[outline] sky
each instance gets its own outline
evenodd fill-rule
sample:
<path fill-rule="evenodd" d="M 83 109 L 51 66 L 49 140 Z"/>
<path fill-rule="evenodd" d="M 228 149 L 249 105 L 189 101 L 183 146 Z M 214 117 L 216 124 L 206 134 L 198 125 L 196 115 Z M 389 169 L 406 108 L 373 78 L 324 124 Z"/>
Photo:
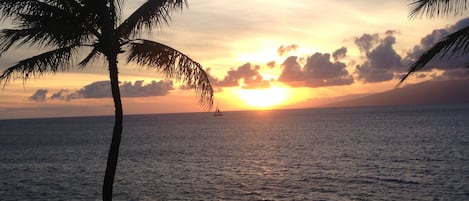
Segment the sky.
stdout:
<path fill-rule="evenodd" d="M 210 0 L 189 0 L 187 9 L 173 11 L 170 23 L 141 36 L 170 46 L 184 53 L 201 64 L 209 75 L 215 91 L 215 106 L 219 106 L 222 111 L 266 109 L 309 108 L 348 95 L 382 92 L 393 89 L 412 61 L 425 50 L 449 33 L 469 23 L 468 15 L 430 19 L 423 17 L 409 19 L 410 1 L 402 0 L 355 0 L 291 0 L 287 1 L 265 0 L 253 0 L 246 3 L 233 0 L 214 1 Z M 8 83 L 0 93 L 0 119 L 103 115 L 112 115 L 114 110 L 108 82 L 109 78 L 105 63 L 97 62 L 84 69 L 44 76 L 26 81 L 18 80 Z M 125 114 L 171 113 L 176 112 L 203 112 L 208 111 L 199 105 L 195 92 L 184 88 L 180 83 L 166 79 L 155 71 L 141 69 L 123 59 L 119 62 L 121 87 Z M 432 79 L 450 79 L 468 76 L 468 71 L 461 68 L 463 60 L 456 57 L 449 61 L 438 59 L 431 62 L 425 70 L 412 76 L 405 84 L 410 84 Z M 33 48 L 23 47 L 8 52 L 0 57 L 0 66 L 2 70 L 20 60 L 31 56 L 41 51 Z M 124 17 L 134 11 L 144 1 L 124 1 Z M 9 27 L 4 22 L 3 27 Z"/>

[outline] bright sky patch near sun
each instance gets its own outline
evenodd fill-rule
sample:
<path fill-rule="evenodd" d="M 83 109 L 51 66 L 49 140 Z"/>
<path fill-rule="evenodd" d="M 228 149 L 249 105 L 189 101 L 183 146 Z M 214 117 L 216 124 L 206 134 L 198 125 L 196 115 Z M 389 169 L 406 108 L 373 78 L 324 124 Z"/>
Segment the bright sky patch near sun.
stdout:
<path fill-rule="evenodd" d="M 260 89 L 246 90 L 240 89 L 238 90 L 239 96 L 243 99 L 246 104 L 252 107 L 263 109 L 269 109 L 278 104 L 282 103 L 288 99 L 288 90 L 287 88 L 275 87 L 271 87 L 267 89 Z"/>
<path fill-rule="evenodd" d="M 403 62 L 418 44 L 423 47 L 422 39 L 436 29 L 442 29 L 450 27 L 463 17 L 435 19 L 408 19 L 409 9 L 407 0 L 359 0 L 355 1 L 339 0 L 293 0 L 287 1 L 255 0 L 244 3 L 234 0 L 215 1 L 209 0 L 188 0 L 189 9 L 173 12 L 170 24 L 143 36 L 163 43 L 181 51 L 202 64 L 213 78 L 213 83 L 217 91 L 215 98 L 220 104 L 222 110 L 239 110 L 265 108 L 270 109 L 281 108 L 310 107 L 320 103 L 314 99 L 323 98 L 331 98 L 350 94 L 379 92 L 392 89 L 398 81 L 390 74 L 380 74 L 370 70 L 376 64 L 392 62 L 379 57 L 378 53 L 383 54 L 398 55 Z M 61 110 L 67 110 L 69 116 L 96 114 L 90 111 L 95 101 L 112 108 L 112 100 L 98 99 L 74 99 L 65 103 L 51 97 L 65 91 L 70 94 L 108 79 L 107 71 L 103 62 L 98 62 L 82 71 L 74 71 L 65 74 L 61 73 L 28 82 L 23 86 L 21 79 L 8 84 L 0 95 L 0 111 L 9 111 L 2 114 L 0 118 L 28 117 L 28 112 L 38 114 L 45 108 L 53 108 L 57 106 L 49 116 L 61 116 Z M 168 93 L 154 92 L 165 96 L 141 97 L 123 98 L 127 104 L 124 108 L 127 114 L 138 113 L 181 112 L 181 108 L 189 112 L 201 111 L 194 93 L 180 88 L 179 83 L 173 83 Z M 120 80 L 129 86 L 154 89 L 163 78 L 155 72 L 137 69 L 121 60 L 120 65 Z M 32 56 L 26 47 L 0 57 L 0 69 L 20 59 Z M 141 1 L 124 1 L 125 18 L 140 5 Z M 43 103 L 31 101 L 32 95 L 40 89 L 47 89 Z M 359 49 L 356 39 L 361 38 L 372 46 L 365 52 Z M 397 61 L 395 69 L 400 72 L 406 67 Z M 414 82 L 430 78 L 421 76 L 424 78 L 413 78 Z M 104 114 L 112 114 L 107 109 L 98 111 Z M 390 30 L 394 30 L 391 35 L 385 33 Z M 370 40 L 366 41 L 365 34 Z"/>

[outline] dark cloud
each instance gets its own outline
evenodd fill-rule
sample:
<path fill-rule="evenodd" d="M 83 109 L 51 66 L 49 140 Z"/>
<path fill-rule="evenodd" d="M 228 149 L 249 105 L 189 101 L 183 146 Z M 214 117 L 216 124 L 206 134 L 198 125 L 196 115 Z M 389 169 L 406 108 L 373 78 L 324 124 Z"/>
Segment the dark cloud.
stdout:
<path fill-rule="evenodd" d="M 427 35 L 421 39 L 420 44 L 420 48 L 423 49 L 428 49 L 432 47 L 433 45 L 442 40 L 445 36 L 449 34 L 449 31 L 445 29 L 440 29 L 436 30 L 433 30 L 432 33 Z"/>
<path fill-rule="evenodd" d="M 174 89 L 173 86 L 173 82 L 171 81 L 152 81 L 148 84 L 145 85 L 143 80 L 138 80 L 133 84 L 130 82 L 125 82 L 120 85 L 121 93 L 123 97 L 139 97 L 160 96 L 164 96 L 170 93 L 169 92 L 169 91 Z"/>
<path fill-rule="evenodd" d="M 361 65 L 357 65 L 356 67 L 356 71 L 358 74 L 358 79 L 366 83 L 369 83 L 386 81 L 390 80 L 394 78 L 394 74 L 392 70 L 388 69 L 385 69 L 375 68 L 369 63 L 371 62 L 366 62 Z"/>
<path fill-rule="evenodd" d="M 97 81 L 85 86 L 81 89 L 76 92 L 83 98 L 108 98 L 112 97 L 110 81 Z"/>
<path fill-rule="evenodd" d="M 283 62 L 282 67 L 283 65 L 283 70 L 278 80 L 281 82 L 289 83 L 292 85 L 296 85 L 297 82 L 299 86 L 304 80 L 308 79 L 306 74 L 303 70 L 301 65 L 299 64 L 298 59 L 296 56 L 290 56 Z"/>
<path fill-rule="evenodd" d="M 396 39 L 394 35 L 395 31 L 387 31 L 384 38 L 380 38 L 379 34 L 364 34 L 359 38 L 355 42 L 355 43 L 365 55 L 366 59 L 362 64 L 356 66 L 357 78 L 362 81 L 366 83 L 371 82 L 378 82 L 390 80 L 394 78 L 394 73 L 397 71 L 404 71 L 404 66 L 402 63 L 401 58 L 394 49 L 393 45 L 396 43 Z"/>
<path fill-rule="evenodd" d="M 348 72 L 345 70 L 346 66 L 344 63 L 340 62 L 336 62 L 332 63 L 330 60 L 330 54 L 326 53 L 327 54 L 315 53 L 307 59 L 305 66 L 304 64 L 304 69 L 305 71 L 310 73 L 310 77 L 312 78 L 323 79 L 329 79 L 339 77 L 348 76 Z M 344 56 L 345 56 L 346 51 L 345 49 Z"/>
<path fill-rule="evenodd" d="M 30 100 L 36 102 L 45 102 L 46 100 L 46 98 L 48 91 L 47 89 L 38 89 L 33 95 L 28 98 Z"/>
<path fill-rule="evenodd" d="M 348 85 L 353 83 L 354 81 L 353 77 L 349 74 L 344 63 L 337 61 L 331 62 L 331 55 L 329 54 L 315 53 L 306 59 L 306 63 L 302 66 L 299 61 L 299 59 L 295 56 L 288 57 L 282 64 L 283 70 L 278 81 L 283 82 L 294 87 L 318 87 L 342 85 Z M 347 52 L 346 48 L 341 48 L 335 51 L 336 58 L 339 59 L 345 57 Z"/>
<path fill-rule="evenodd" d="M 131 82 L 126 82 L 120 83 L 120 91 L 122 97 L 142 97 L 157 96 L 161 96 L 168 95 L 169 91 L 173 89 L 173 85 L 172 81 L 152 81 L 148 84 L 144 84 L 144 80 L 138 80 L 133 83 Z M 108 98 L 112 97 L 110 81 L 99 81 L 88 85 L 77 91 L 77 93 L 80 97 L 87 98 Z"/>
<path fill-rule="evenodd" d="M 389 30 L 385 31 L 385 34 L 388 35 L 393 35 L 401 33 L 400 32 L 396 30 Z"/>
<path fill-rule="evenodd" d="M 406 73 L 409 66 L 414 62 L 427 50 L 443 39 L 449 34 L 469 25 L 469 17 L 459 21 L 455 25 L 442 29 L 436 29 L 422 38 L 419 45 L 417 45 L 402 58 L 396 52 L 393 46 L 396 42 L 395 31 L 386 31 L 384 35 L 376 34 L 365 34 L 356 38 L 354 42 L 365 56 L 365 62 L 356 66 L 357 79 L 365 82 L 378 82 L 390 80 L 401 76 Z M 456 55 L 451 57 L 441 58 L 442 55 L 438 55 L 428 63 L 423 70 L 423 72 L 436 69 L 445 71 L 442 75 L 443 79 L 466 77 L 468 74 L 461 70 L 454 70 L 464 68 L 469 62 L 466 55 Z M 421 74 L 417 76 L 421 78 L 425 75 Z"/>
<path fill-rule="evenodd" d="M 287 54 L 292 51 L 296 51 L 298 49 L 298 45 L 294 44 L 290 44 L 292 45 L 285 45 L 287 46 L 281 45 L 277 50 L 277 52 L 279 56 L 283 56 Z"/>
<path fill-rule="evenodd" d="M 333 55 L 334 61 L 337 61 L 342 59 L 346 56 L 347 50 L 347 48 L 345 47 L 343 47 L 339 49 L 335 51 L 334 51 L 332 55 Z"/>
<path fill-rule="evenodd" d="M 168 95 L 169 91 L 173 89 L 173 83 L 170 81 L 152 81 L 148 84 L 144 84 L 144 80 L 138 80 L 133 83 L 131 82 L 126 82 L 120 83 L 120 87 L 121 97 L 142 97 L 157 96 L 161 96 Z M 80 97 L 85 98 L 112 98 L 111 86 L 109 81 L 99 81 L 89 84 L 71 95 L 76 94 Z"/>
<path fill-rule="evenodd" d="M 457 69 L 453 69 L 444 71 L 442 75 L 436 76 L 434 76 L 436 80 L 437 79 L 443 80 L 456 79 L 464 79 L 469 77 L 469 69 L 465 68 L 461 68 Z"/>
<path fill-rule="evenodd" d="M 446 28 L 433 30 L 431 33 L 425 36 L 421 39 L 420 44 L 415 46 L 406 56 L 403 60 L 403 63 L 410 65 L 414 62 L 427 50 L 443 39 L 448 35 L 462 28 L 469 26 L 469 18 L 466 18 L 459 21 L 452 26 Z M 425 66 L 424 71 L 429 71 L 433 69 L 445 70 L 449 70 L 458 69 L 465 67 L 469 61 L 467 58 L 467 55 L 458 55 L 450 56 L 451 52 L 443 58 L 441 54 L 435 57 Z M 448 74 L 453 74 L 456 76 L 453 71 Z"/>
<path fill-rule="evenodd" d="M 374 47 L 379 41 L 379 35 L 377 34 L 364 34 L 361 36 L 356 38 L 354 42 L 359 48 L 361 52 L 368 53 L 372 47 Z"/>
<path fill-rule="evenodd" d="M 220 87 L 235 87 L 240 86 L 246 89 L 261 88 L 270 88 L 270 83 L 268 80 L 264 80 L 262 76 L 259 72 L 260 66 L 256 65 L 254 66 L 249 63 L 247 63 L 238 67 L 236 70 L 232 69 L 228 71 L 226 76 L 222 80 L 218 81 L 219 80 L 214 80 L 213 85 Z"/>
<path fill-rule="evenodd" d="M 276 63 L 275 61 L 271 61 L 266 64 L 267 66 L 267 67 L 271 68 L 271 69 L 275 67 Z"/>
<path fill-rule="evenodd" d="M 169 91 L 174 89 L 172 81 L 153 81 L 148 84 L 144 84 L 144 80 L 138 80 L 133 83 L 131 82 L 124 82 L 120 84 L 121 97 L 140 97 L 159 96 L 163 96 L 169 94 Z M 112 96 L 110 82 L 108 81 L 97 81 L 85 86 L 79 90 L 71 91 L 67 89 L 62 89 L 57 92 L 52 94 L 48 99 L 54 100 L 58 100 L 69 101 L 73 99 L 100 98 L 111 98 Z M 47 90 L 43 89 L 39 89 L 34 95 L 30 97 L 31 100 L 36 101 L 46 101 Z"/>
<path fill-rule="evenodd" d="M 57 92 L 52 94 L 49 98 L 49 99 L 56 100 L 71 101 L 69 100 L 81 98 L 81 95 L 76 92 L 71 92 L 70 90 L 66 89 L 62 89 Z"/>
<path fill-rule="evenodd" d="M 451 32 L 454 32 L 466 27 L 469 26 L 469 17 L 462 19 L 455 23 L 456 24 L 452 26 L 447 29 Z"/>
<path fill-rule="evenodd" d="M 412 51 L 408 52 L 403 62 L 407 64 L 409 66 L 419 58 L 423 53 L 434 45 L 438 42 L 442 40 L 445 36 L 449 34 L 449 31 L 446 29 L 436 29 L 438 30 L 434 30 L 429 34 L 425 36 L 420 40 L 420 44 L 415 46 L 414 47 Z M 440 56 L 438 56 L 429 62 L 424 70 L 430 70 L 434 68 L 448 67 L 447 63 L 448 62 L 441 59 Z"/>

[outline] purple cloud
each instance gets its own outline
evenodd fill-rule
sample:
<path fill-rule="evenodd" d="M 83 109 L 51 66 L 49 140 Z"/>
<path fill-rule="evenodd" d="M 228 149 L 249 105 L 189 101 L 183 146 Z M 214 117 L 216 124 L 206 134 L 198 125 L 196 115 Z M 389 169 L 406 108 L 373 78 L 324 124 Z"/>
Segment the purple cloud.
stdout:
<path fill-rule="evenodd" d="M 296 51 L 298 49 L 298 45 L 294 44 L 290 44 L 292 45 L 281 45 L 277 50 L 277 52 L 279 56 L 283 56 L 289 53 L 289 52 Z"/>
<path fill-rule="evenodd" d="M 131 82 L 124 82 L 120 84 L 121 97 L 139 97 L 160 96 L 168 95 L 170 91 L 174 89 L 172 81 L 152 81 L 148 84 L 144 84 L 144 80 L 138 80 L 133 83 Z M 72 91 L 67 89 L 62 89 L 57 92 L 53 93 L 48 99 L 54 100 L 58 100 L 69 101 L 73 99 L 101 98 L 111 98 L 112 96 L 109 81 L 97 81 L 85 86 L 81 89 Z M 34 94 L 29 99 L 38 102 L 42 102 L 46 101 L 47 91 L 46 89 L 40 89 Z"/>
<path fill-rule="evenodd" d="M 433 30 L 431 33 L 425 36 L 421 39 L 420 44 L 415 46 L 412 51 L 408 52 L 406 56 L 402 62 L 409 65 L 417 60 L 424 52 L 443 39 L 448 35 L 464 27 L 469 26 L 469 17 L 459 21 L 452 26 L 446 28 Z M 445 77 L 452 75 L 457 76 L 454 78 L 460 77 L 460 75 L 456 75 L 460 72 L 462 72 L 458 70 L 465 67 L 469 64 L 469 60 L 467 59 L 467 55 L 457 55 L 451 56 L 451 51 L 449 54 L 443 57 L 440 55 L 436 55 L 425 67 L 422 71 L 429 71 L 435 69 L 447 71 L 451 71 L 456 70 L 455 72 L 445 72 Z M 467 75 L 464 72 L 463 76 Z"/>
<path fill-rule="evenodd" d="M 401 58 L 394 49 L 393 45 L 396 43 L 396 39 L 394 35 L 395 31 L 387 31 L 384 38 L 380 38 L 379 34 L 363 34 L 355 44 L 356 44 L 363 53 L 365 53 L 366 60 L 361 64 L 356 66 L 356 72 L 358 80 L 360 80 L 366 83 L 378 82 L 390 80 L 394 78 L 394 73 L 397 71 L 402 71 L 404 66 L 402 63 Z"/>
<path fill-rule="evenodd" d="M 223 80 L 217 81 L 219 80 L 214 80 L 213 85 L 220 87 L 235 87 L 240 86 L 246 89 L 263 88 L 269 88 L 271 83 L 267 80 L 264 80 L 262 75 L 259 72 L 260 66 L 256 65 L 254 66 L 249 63 L 239 66 L 236 70 L 234 69 L 229 70 Z"/>
<path fill-rule="evenodd" d="M 324 54 L 320 53 L 316 53 L 307 58 L 303 67 L 300 63 L 298 57 L 294 56 L 289 57 L 282 63 L 283 70 L 278 81 L 283 82 L 294 87 L 318 87 L 342 85 L 348 85 L 354 82 L 353 78 L 346 69 L 346 64 L 336 60 L 338 60 L 345 57 L 347 52 L 346 48 L 340 48 L 334 52 L 335 57 L 335 61 L 331 63 L 331 56 L 328 52 Z"/>
<path fill-rule="evenodd" d="M 47 89 L 39 89 L 31 96 L 27 98 L 30 100 L 36 102 L 45 102 L 46 100 L 46 98 L 48 91 Z"/>

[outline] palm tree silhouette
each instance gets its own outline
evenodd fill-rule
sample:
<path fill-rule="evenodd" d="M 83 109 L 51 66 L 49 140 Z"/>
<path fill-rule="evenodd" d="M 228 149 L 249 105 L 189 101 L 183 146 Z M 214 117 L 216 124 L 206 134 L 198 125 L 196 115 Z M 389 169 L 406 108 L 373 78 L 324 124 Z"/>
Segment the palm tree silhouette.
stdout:
<path fill-rule="evenodd" d="M 426 51 L 413 63 L 411 65 L 408 72 L 402 77 L 398 85 L 399 85 L 411 74 L 425 67 L 426 64 L 432 59 L 439 54 L 441 57 L 457 55 L 467 55 L 469 52 L 469 26 L 467 26 L 447 36 Z M 409 16 L 412 18 L 425 15 L 430 18 L 438 17 L 441 15 L 455 15 L 455 16 L 463 14 L 467 7 L 467 0 L 414 0 L 410 5 L 414 6 Z"/>
<path fill-rule="evenodd" d="M 24 81 L 31 77 L 35 77 L 51 73 L 68 71 L 73 67 L 84 68 L 89 64 L 100 59 L 105 59 L 108 66 L 113 99 L 115 108 L 115 121 L 112 138 L 103 185 L 103 200 L 112 200 L 112 193 L 114 177 L 116 169 L 122 130 L 123 112 L 119 89 L 118 70 L 118 55 L 127 52 L 127 62 L 136 62 L 138 65 L 154 69 L 163 74 L 168 78 L 178 80 L 195 89 L 201 104 L 209 108 L 213 106 L 213 90 L 206 73 L 200 64 L 179 51 L 160 43 L 139 38 L 141 31 L 149 31 L 170 21 L 170 14 L 173 10 L 180 9 L 187 5 L 186 0 L 147 0 L 126 19 L 122 21 L 122 0 L 0 0 L 0 20 L 9 20 L 16 26 L 13 28 L 0 30 L 0 56 L 14 46 L 28 45 L 46 49 L 43 53 L 27 58 L 5 69 L 0 76 L 0 82 L 6 83 L 15 79 L 20 79 Z M 87 55 L 80 59 L 78 63 L 72 62 L 79 57 L 79 52 L 85 50 L 90 51 Z"/>

